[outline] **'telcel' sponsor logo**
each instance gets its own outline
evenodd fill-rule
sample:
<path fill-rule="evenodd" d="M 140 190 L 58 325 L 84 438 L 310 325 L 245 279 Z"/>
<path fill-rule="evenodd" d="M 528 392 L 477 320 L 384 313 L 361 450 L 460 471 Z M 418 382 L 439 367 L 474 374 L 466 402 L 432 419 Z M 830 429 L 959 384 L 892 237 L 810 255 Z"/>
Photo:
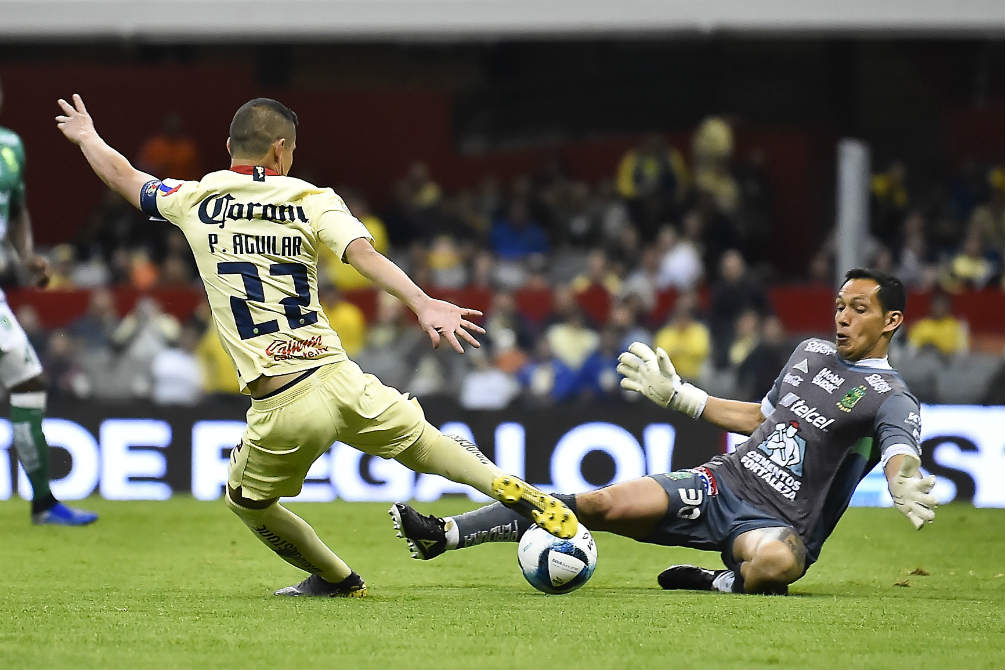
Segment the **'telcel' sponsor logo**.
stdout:
<path fill-rule="evenodd" d="M 795 415 L 803 419 L 807 423 L 827 432 L 828 427 L 833 423 L 835 419 L 829 418 L 818 411 L 816 407 L 810 407 L 801 398 L 794 403 L 790 409 Z"/>
<path fill-rule="evenodd" d="M 779 404 L 784 407 L 788 408 L 795 415 L 801 418 L 807 423 L 822 430 L 827 431 L 828 427 L 833 423 L 835 419 L 829 418 L 818 411 L 817 407 L 811 407 L 795 393 L 788 393 L 782 399 Z"/>

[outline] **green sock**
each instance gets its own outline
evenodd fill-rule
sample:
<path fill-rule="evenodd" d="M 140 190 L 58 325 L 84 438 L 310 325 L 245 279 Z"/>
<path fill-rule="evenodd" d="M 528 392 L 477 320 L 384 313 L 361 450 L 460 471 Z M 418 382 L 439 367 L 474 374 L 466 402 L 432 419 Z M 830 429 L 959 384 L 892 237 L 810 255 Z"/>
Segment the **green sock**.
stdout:
<path fill-rule="evenodd" d="M 13 443 L 18 459 L 25 470 L 32 487 L 33 512 L 43 511 L 54 504 L 49 484 L 49 449 L 42 431 L 42 421 L 45 410 L 45 393 L 41 392 L 11 393 L 10 421 L 12 425 Z"/>

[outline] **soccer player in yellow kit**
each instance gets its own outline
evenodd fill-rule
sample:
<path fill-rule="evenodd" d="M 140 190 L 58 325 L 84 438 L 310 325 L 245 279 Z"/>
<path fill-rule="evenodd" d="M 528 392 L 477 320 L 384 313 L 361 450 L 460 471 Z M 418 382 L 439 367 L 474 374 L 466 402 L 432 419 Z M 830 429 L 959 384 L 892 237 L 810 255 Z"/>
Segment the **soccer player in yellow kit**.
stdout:
<path fill-rule="evenodd" d="M 231 453 L 226 503 L 260 540 L 288 562 L 312 574 L 301 583 L 278 590 L 277 595 L 361 597 L 366 591 L 363 580 L 318 537 L 310 525 L 278 503 L 279 497 L 299 494 L 310 465 L 337 440 L 373 455 L 395 459 L 417 472 L 434 473 L 470 486 L 516 509 L 559 537 L 572 537 L 578 528 L 575 516 L 562 502 L 501 471 L 470 442 L 444 434 L 426 421 L 418 403 L 366 373 L 347 357 L 320 304 L 317 289 L 317 261 L 320 245 L 327 245 L 337 257 L 409 306 L 436 348 L 444 338 L 459 353 L 464 353 L 460 340 L 479 346 L 473 334 L 485 332 L 469 320 L 481 313 L 428 297 L 401 269 L 373 249 L 368 232 L 334 192 L 288 176 L 296 146 L 297 115 L 276 100 L 258 97 L 241 106 L 234 115 L 227 144 L 232 159 L 230 169 L 208 173 L 199 181 L 163 180 L 137 170 L 99 136 L 79 94 L 72 103 L 59 99 L 58 129 L 80 149 L 94 171 L 106 184 L 152 218 L 167 220 L 181 229 L 193 251 L 223 345 L 236 365 L 242 391 L 252 396 L 244 437 Z"/>

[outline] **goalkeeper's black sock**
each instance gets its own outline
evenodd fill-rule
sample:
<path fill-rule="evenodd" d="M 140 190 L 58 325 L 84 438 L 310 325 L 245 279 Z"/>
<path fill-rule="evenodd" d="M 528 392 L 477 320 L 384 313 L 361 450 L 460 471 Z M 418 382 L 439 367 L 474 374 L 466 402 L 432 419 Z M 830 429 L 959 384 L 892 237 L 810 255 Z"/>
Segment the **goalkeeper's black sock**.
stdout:
<path fill-rule="evenodd" d="M 578 516 L 578 511 L 575 494 L 557 494 L 551 494 L 566 505 L 572 512 Z"/>
<path fill-rule="evenodd" d="M 534 522 L 498 502 L 456 516 L 444 517 L 447 549 L 465 548 L 488 542 L 517 542 Z M 574 494 L 551 494 L 556 498 L 566 504 L 573 513 L 578 513 Z"/>
<path fill-rule="evenodd" d="M 500 503 L 496 502 L 459 515 L 444 518 L 448 549 L 469 547 L 488 542 L 517 542 L 533 522 Z"/>

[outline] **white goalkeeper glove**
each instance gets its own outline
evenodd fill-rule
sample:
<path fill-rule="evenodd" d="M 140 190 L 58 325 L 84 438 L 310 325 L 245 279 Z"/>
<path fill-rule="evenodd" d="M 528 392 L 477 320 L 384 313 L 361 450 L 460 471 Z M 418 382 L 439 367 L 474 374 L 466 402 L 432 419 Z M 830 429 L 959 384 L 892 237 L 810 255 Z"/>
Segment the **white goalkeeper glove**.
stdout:
<path fill-rule="evenodd" d="M 935 515 L 934 509 L 939 501 L 929 493 L 933 487 L 935 482 L 934 474 L 923 478 L 917 477 L 920 465 L 920 459 L 912 454 L 905 454 L 901 462 L 899 470 L 889 482 L 889 489 L 896 507 L 901 512 L 909 519 L 916 529 L 920 530 L 924 524 L 933 520 Z"/>
<path fill-rule="evenodd" d="M 709 394 L 689 383 L 683 383 L 676 371 L 668 355 L 661 347 L 657 347 L 656 352 L 644 343 L 634 341 L 627 352 L 620 354 L 617 372 L 624 376 L 620 383 L 623 388 L 641 393 L 655 403 L 686 414 L 696 420 L 703 412 Z"/>

